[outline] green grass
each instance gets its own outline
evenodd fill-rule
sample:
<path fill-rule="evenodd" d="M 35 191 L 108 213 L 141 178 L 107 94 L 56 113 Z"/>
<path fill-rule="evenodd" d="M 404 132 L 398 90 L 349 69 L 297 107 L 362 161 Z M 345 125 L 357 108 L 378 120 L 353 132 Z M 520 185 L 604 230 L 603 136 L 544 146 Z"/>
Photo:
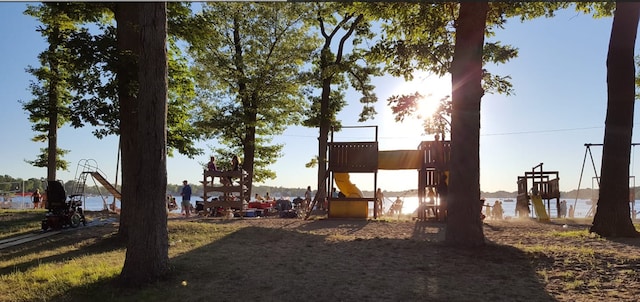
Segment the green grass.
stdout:
<path fill-rule="evenodd" d="M 0 239 L 4 239 L 24 233 L 36 231 L 41 229 L 41 221 L 46 211 L 42 210 L 26 209 L 28 210 L 12 210 L 4 209 L 0 211 Z"/>
<path fill-rule="evenodd" d="M 403 238 L 367 233 L 368 237 L 357 231 L 370 226 L 382 231 L 409 226 L 404 231 L 426 237 L 423 223 L 392 220 L 358 222 L 340 221 L 330 229 L 323 228 L 331 221 L 314 220 L 303 224 L 293 220 L 287 221 L 288 228 L 264 228 L 260 223 L 250 224 L 237 221 L 206 221 L 169 220 L 169 253 L 171 270 L 164 280 L 136 289 L 122 288 L 116 284 L 125 259 L 125 247 L 117 237 L 117 226 L 111 225 L 82 228 L 48 237 L 41 242 L 35 242 L 0 251 L 0 301 L 241 301 L 254 300 L 297 301 L 303 300 L 344 301 L 513 301 L 514 297 L 528 298 L 520 301 L 591 301 L 602 296 L 601 288 L 623 288 L 639 278 L 636 270 L 640 257 L 637 253 L 622 255 L 604 239 L 591 237 L 585 230 L 532 231 L 530 239 L 511 244 L 492 244 L 482 249 L 458 250 L 419 237 Z M 0 239 L 38 230 L 43 212 L 0 212 Z M 624 289 L 608 297 L 625 301 Z"/>
<path fill-rule="evenodd" d="M 80 297 L 97 297 L 90 300 L 104 301 L 112 299 L 115 292 L 119 292 L 112 283 L 117 279 L 124 262 L 126 248 L 117 240 L 114 227 L 94 227 L 85 229 L 79 228 L 76 232 L 90 232 L 99 231 L 104 233 L 98 237 L 92 236 L 76 241 L 73 236 L 52 235 L 43 242 L 34 242 L 5 251 L 0 254 L 0 290 L 3 294 L 0 301 L 67 301 L 70 292 Z M 193 252 L 204 246 L 231 234 L 237 229 L 232 225 L 219 225 L 178 221 L 170 221 L 169 226 L 170 257 L 175 259 L 172 264 L 178 267 L 192 264 L 203 256 Z M 43 213 L 5 213 L 3 226 L 0 230 L 0 238 L 7 238 L 18 233 L 26 233 L 40 230 L 39 220 L 43 217 Z M 163 289 L 165 285 L 158 284 L 141 291 L 137 291 L 124 300 L 138 301 L 149 299 L 161 299 L 166 293 Z M 183 279 L 191 278 L 196 279 L 196 275 L 182 274 Z"/>

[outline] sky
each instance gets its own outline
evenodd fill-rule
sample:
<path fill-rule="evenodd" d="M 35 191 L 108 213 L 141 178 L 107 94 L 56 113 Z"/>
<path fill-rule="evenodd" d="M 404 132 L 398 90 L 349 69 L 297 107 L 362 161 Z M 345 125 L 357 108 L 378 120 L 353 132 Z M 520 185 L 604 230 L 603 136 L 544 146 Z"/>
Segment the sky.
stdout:
<path fill-rule="evenodd" d="M 561 191 L 593 187 L 594 168 L 589 156 L 580 177 L 586 150 L 585 143 L 602 144 L 606 109 L 606 59 L 612 18 L 597 19 L 569 10 L 559 12 L 554 18 L 541 18 L 523 22 L 510 18 L 504 28 L 495 30 L 496 35 L 487 39 L 518 48 L 518 57 L 504 64 L 484 66 L 492 73 L 511 77 L 514 95 L 487 94 L 482 98 L 480 142 L 480 184 L 482 192 L 517 191 L 516 179 L 542 162 L 545 171 L 559 171 Z M 27 2 L 0 2 L 0 100 L 2 107 L 0 114 L 0 174 L 20 178 L 46 178 L 46 169 L 31 166 L 24 160 L 33 160 L 46 144 L 32 141 L 34 135 L 26 113 L 19 102 L 32 100 L 28 84 L 35 79 L 24 70 L 29 66 L 38 67 L 37 55 L 47 47 L 37 30 L 38 21 L 23 14 Z M 412 83 L 388 75 L 372 79 L 379 101 L 376 105 L 377 117 L 364 123 L 356 122 L 361 108 L 358 94 L 351 90 L 347 94 L 348 105 L 338 116 L 344 126 L 378 126 L 379 150 L 415 150 L 422 140 L 433 140 L 433 135 L 423 135 L 420 121 L 414 119 L 399 123 L 395 122 L 386 101 L 391 96 L 419 91 L 424 95 L 433 94 L 432 102 L 451 93 L 450 75 L 442 78 L 424 73 L 417 73 Z M 274 143 L 284 143 L 283 157 L 270 167 L 278 178 L 255 184 L 291 188 L 315 187 L 317 169 L 304 167 L 317 152 L 318 129 L 292 127 L 274 139 Z M 99 140 L 93 136 L 90 128 L 75 129 L 65 125 L 58 133 L 58 147 L 72 151 L 64 157 L 70 163 L 68 171 L 57 171 L 57 177 L 65 182 L 77 178 L 85 162 L 94 163 L 112 183 L 116 182 L 118 139 L 112 136 Z M 179 184 L 185 179 L 197 184 L 202 178 L 202 169 L 216 141 L 203 141 L 197 143 L 206 153 L 193 159 L 178 154 L 167 159 L 168 184 Z M 417 189 L 417 171 L 393 171 L 379 170 L 377 184 L 386 192 Z M 347 129 L 335 136 L 335 140 L 374 140 L 376 128 Z M 354 174 L 350 179 L 362 190 L 373 190 L 373 174 Z M 633 149 L 631 156 L 631 176 L 639 172 L 640 150 Z M 602 147 L 590 147 L 598 176 Z M 634 142 L 639 142 L 635 129 L 638 119 L 637 108 L 634 117 Z"/>

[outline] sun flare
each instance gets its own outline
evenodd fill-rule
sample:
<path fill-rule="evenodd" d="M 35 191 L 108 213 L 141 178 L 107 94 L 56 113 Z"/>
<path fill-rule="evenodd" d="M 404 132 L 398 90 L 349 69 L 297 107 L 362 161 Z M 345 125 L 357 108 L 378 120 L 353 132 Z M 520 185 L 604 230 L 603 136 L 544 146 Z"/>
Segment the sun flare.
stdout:
<path fill-rule="evenodd" d="M 412 116 L 405 117 L 403 121 L 396 121 L 391 109 L 387 108 L 383 117 L 381 132 L 384 144 L 389 146 L 388 149 L 413 149 L 423 140 L 429 140 L 433 137 L 424 133 L 423 119 L 432 116 L 439 106 L 441 98 L 451 95 L 451 79 L 449 74 L 440 78 L 435 75 L 424 72 L 415 73 L 413 81 L 393 81 L 396 83 L 388 92 L 390 96 L 414 95 L 417 92 L 424 97 L 419 102 Z"/>
<path fill-rule="evenodd" d="M 442 77 L 437 77 L 436 75 L 424 72 L 417 72 L 414 76 L 413 80 L 409 82 L 404 82 L 403 84 L 396 88 L 396 94 L 401 95 L 408 95 L 417 92 L 424 97 L 418 101 L 417 107 L 415 112 L 418 117 L 422 119 L 432 116 L 439 107 L 440 100 L 451 95 L 451 79 L 449 75 Z"/>

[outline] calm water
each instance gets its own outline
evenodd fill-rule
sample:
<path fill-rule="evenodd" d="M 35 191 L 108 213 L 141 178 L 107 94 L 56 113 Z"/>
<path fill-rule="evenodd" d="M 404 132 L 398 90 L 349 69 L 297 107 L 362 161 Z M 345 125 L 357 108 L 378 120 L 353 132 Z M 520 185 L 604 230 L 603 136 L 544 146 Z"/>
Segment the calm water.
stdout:
<path fill-rule="evenodd" d="M 575 218 L 585 218 L 591 207 L 590 200 L 584 199 L 570 199 L 564 199 L 567 203 L 567 208 L 571 205 L 575 205 Z M 502 205 L 505 217 L 515 217 L 515 198 L 512 198 L 513 202 L 506 202 L 501 198 L 486 198 L 485 204 L 493 205 L 496 200 L 502 201 Z M 92 211 L 99 211 L 104 209 L 103 200 L 102 196 L 88 196 L 85 200 L 84 209 Z M 404 200 L 402 211 L 403 214 L 411 214 L 418 208 L 418 197 L 400 197 Z M 13 197 L 11 200 L 11 208 L 18 209 L 22 209 L 33 208 L 30 197 Z M 385 198 L 383 205 L 385 214 L 395 199 Z M 557 217 L 557 212 L 555 200 L 551 200 L 551 218 Z M 104 199 L 107 205 L 113 203 L 113 197 L 109 196 Z M 636 211 L 640 211 L 640 203 L 636 201 Z M 370 203 L 370 212 L 373 212 L 373 203 Z M 120 201 L 116 200 L 117 207 L 120 208 Z M 177 196 L 178 205 L 180 205 L 180 197 Z M 196 201 L 192 200 L 192 204 Z"/>
<path fill-rule="evenodd" d="M 578 218 L 585 217 L 591 208 L 590 200 L 582 199 L 574 200 L 576 199 L 564 199 L 567 203 L 567 210 L 571 204 L 576 208 L 574 217 Z M 496 200 L 502 201 L 502 205 L 505 217 L 515 217 L 515 212 L 516 198 L 508 198 L 514 201 L 512 202 L 505 202 L 505 199 L 499 198 L 486 198 L 485 204 L 493 205 Z M 402 211 L 403 214 L 411 214 L 417 209 L 419 201 L 417 197 L 400 197 L 404 201 Z M 551 218 L 557 217 L 556 201 L 555 199 L 550 202 L 551 210 Z M 395 199 L 385 198 L 383 205 L 385 213 L 387 211 Z M 373 208 L 371 204 L 369 208 Z M 532 211 L 534 210 L 530 207 Z"/>

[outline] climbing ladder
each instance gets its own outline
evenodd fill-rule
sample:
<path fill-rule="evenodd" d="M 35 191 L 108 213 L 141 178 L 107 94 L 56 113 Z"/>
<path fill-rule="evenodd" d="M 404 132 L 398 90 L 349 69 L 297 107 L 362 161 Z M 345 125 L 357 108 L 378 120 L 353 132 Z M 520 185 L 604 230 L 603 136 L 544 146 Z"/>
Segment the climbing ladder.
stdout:
<path fill-rule="evenodd" d="M 99 183 L 112 195 L 121 201 L 121 193 L 104 177 L 104 173 L 99 169 L 95 160 L 91 159 L 83 159 L 79 161 L 76 171 L 76 179 L 70 197 L 71 201 L 79 202 L 83 204 L 86 198 L 85 191 L 86 183 L 88 176 L 91 176 L 98 191 L 103 201 L 103 206 L 106 211 L 108 209 L 105 196 L 102 193 L 97 183 Z"/>

